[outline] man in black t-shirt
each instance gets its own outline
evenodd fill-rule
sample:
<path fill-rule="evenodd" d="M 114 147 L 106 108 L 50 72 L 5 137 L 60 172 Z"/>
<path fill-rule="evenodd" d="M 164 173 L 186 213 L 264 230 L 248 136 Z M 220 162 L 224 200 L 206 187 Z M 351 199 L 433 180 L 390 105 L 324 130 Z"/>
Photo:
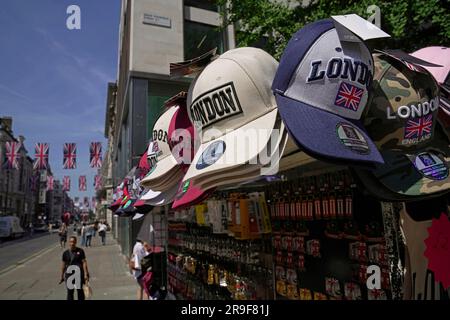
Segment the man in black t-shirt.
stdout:
<path fill-rule="evenodd" d="M 85 254 L 83 249 L 76 247 L 77 239 L 75 236 L 71 236 L 69 240 L 69 249 L 64 252 L 62 256 L 62 263 L 61 276 L 60 283 L 65 282 L 67 289 L 67 300 L 74 300 L 74 294 L 75 288 L 73 288 L 73 284 L 75 284 L 77 291 L 78 300 L 84 300 L 85 298 L 83 289 L 83 285 L 89 280 L 89 275 L 86 258 Z M 75 267 L 78 267 L 79 272 L 74 272 L 73 269 L 78 269 Z M 75 266 L 71 267 L 68 271 L 69 266 Z M 74 279 L 79 276 L 79 279 Z"/>

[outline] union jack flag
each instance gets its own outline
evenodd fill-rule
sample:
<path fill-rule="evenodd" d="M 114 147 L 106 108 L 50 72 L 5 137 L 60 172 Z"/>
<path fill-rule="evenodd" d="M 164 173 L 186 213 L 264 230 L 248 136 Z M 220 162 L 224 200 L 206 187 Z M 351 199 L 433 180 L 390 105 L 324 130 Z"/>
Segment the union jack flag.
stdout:
<path fill-rule="evenodd" d="M 364 92 L 364 89 L 362 89 L 345 82 L 342 82 L 339 88 L 335 101 L 335 105 L 341 107 L 354 111 L 358 110 L 360 102 Z"/>
<path fill-rule="evenodd" d="M 405 129 L 404 136 L 406 139 L 419 138 L 420 138 L 425 135 L 431 133 L 433 123 L 432 118 L 432 114 L 419 118 L 410 120 L 407 121 Z"/>
<path fill-rule="evenodd" d="M 63 181 L 63 191 L 70 191 L 70 186 L 71 182 L 70 180 L 70 176 L 64 176 Z"/>
<path fill-rule="evenodd" d="M 94 178 L 94 182 L 95 190 L 100 190 L 102 186 L 102 184 L 101 175 L 96 175 Z"/>
<path fill-rule="evenodd" d="M 90 167 L 94 168 L 98 168 L 101 167 L 102 163 L 102 149 L 101 142 L 91 142 L 90 149 Z"/>
<path fill-rule="evenodd" d="M 49 151 L 49 147 L 48 143 L 36 143 L 35 148 L 35 158 L 34 162 L 33 167 L 34 170 L 38 170 L 47 169 L 48 165 Z"/>
<path fill-rule="evenodd" d="M 63 165 L 64 169 L 75 169 L 76 167 L 76 144 L 74 143 L 65 143 L 64 146 L 64 156 Z"/>
<path fill-rule="evenodd" d="M 86 191 L 86 175 L 85 177 L 84 175 L 79 177 L 79 191 Z"/>
<path fill-rule="evenodd" d="M 12 141 L 13 142 L 6 142 L 6 159 L 7 157 L 6 165 L 8 169 L 19 169 L 19 163 L 20 155 L 19 151 L 21 147 L 21 143 Z"/>
<path fill-rule="evenodd" d="M 47 176 L 47 191 L 52 191 L 54 188 L 54 180 L 53 176 Z"/>

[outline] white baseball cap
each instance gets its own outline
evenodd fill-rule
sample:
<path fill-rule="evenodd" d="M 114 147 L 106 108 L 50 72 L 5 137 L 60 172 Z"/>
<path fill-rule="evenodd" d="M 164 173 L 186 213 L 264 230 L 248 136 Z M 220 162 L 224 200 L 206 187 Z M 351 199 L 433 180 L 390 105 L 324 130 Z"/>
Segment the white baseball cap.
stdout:
<path fill-rule="evenodd" d="M 270 139 L 270 132 L 274 128 L 277 117 L 277 109 L 275 99 L 271 91 L 271 85 L 279 63 L 271 56 L 259 48 L 238 48 L 226 52 L 207 66 L 191 85 L 188 94 L 187 101 L 189 116 L 200 136 L 201 144 L 183 180 L 186 181 L 193 178 L 212 174 L 218 171 L 236 167 L 246 163 L 257 156 L 267 145 Z M 248 134 L 252 135 L 256 130 L 269 132 L 256 143 L 250 139 L 244 139 Z M 247 145 L 241 141 L 248 141 Z"/>
<path fill-rule="evenodd" d="M 170 151 L 168 132 L 169 126 L 172 119 L 179 107 L 175 105 L 169 108 L 159 117 L 154 126 L 152 136 L 153 139 L 149 146 L 148 155 L 149 158 L 156 157 L 156 164 L 142 180 L 141 185 L 145 187 L 150 187 L 154 181 L 163 178 L 172 170 L 177 167 L 177 161 Z"/>
<path fill-rule="evenodd" d="M 273 164 L 278 164 L 283 153 L 288 138 L 288 134 L 282 121 L 279 118 L 277 126 L 277 130 L 279 130 L 279 134 L 276 138 L 276 140 L 271 139 L 264 150 L 258 156 L 259 159 L 263 159 L 264 163 L 254 164 L 257 158 L 251 160 L 250 162 L 240 166 L 221 171 L 216 174 L 203 176 L 198 178 L 194 178 L 193 182 L 197 185 L 205 189 L 209 189 L 213 185 L 216 187 L 248 181 L 265 174 L 262 168 Z"/>

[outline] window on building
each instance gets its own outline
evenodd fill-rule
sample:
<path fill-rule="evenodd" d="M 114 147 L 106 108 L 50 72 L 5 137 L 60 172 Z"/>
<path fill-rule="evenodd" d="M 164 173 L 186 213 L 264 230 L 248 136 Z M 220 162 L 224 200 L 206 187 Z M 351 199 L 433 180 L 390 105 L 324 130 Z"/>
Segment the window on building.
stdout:
<path fill-rule="evenodd" d="M 184 84 L 164 83 L 154 82 L 148 81 L 148 90 L 147 123 L 148 132 L 147 133 L 147 142 L 152 138 L 152 129 L 156 121 L 161 114 L 163 110 L 165 101 L 177 94 L 181 91 L 188 91 L 189 83 Z"/>
<path fill-rule="evenodd" d="M 216 0 L 185 0 L 184 3 L 185 6 L 189 6 L 212 11 L 218 12 L 218 5 L 216 4 Z"/>
<path fill-rule="evenodd" d="M 224 38 L 223 33 L 218 27 L 204 24 L 187 20 L 185 20 L 184 29 L 184 50 L 185 60 L 192 59 L 201 55 L 214 48 L 218 47 L 218 54 L 223 53 L 224 49 Z"/>

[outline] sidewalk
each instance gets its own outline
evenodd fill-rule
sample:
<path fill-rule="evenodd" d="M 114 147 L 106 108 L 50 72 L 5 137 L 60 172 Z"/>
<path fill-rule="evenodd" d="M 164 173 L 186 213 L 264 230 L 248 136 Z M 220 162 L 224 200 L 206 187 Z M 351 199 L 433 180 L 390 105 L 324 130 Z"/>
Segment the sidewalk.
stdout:
<path fill-rule="evenodd" d="M 20 299 L 43 300 L 64 300 L 66 297 L 66 291 L 63 284 L 58 285 L 60 277 L 61 263 L 61 256 L 64 250 L 57 245 L 52 245 L 36 256 L 18 266 L 12 270 L 0 275 L 0 299 L 10 299 L 15 300 Z M 129 272 L 119 246 L 108 233 L 107 240 L 107 244 L 103 247 L 98 236 L 92 239 L 92 243 L 93 247 L 84 248 L 87 258 L 91 278 L 90 283 L 93 290 L 93 300 L 132 300 L 136 299 L 137 284 Z"/>

